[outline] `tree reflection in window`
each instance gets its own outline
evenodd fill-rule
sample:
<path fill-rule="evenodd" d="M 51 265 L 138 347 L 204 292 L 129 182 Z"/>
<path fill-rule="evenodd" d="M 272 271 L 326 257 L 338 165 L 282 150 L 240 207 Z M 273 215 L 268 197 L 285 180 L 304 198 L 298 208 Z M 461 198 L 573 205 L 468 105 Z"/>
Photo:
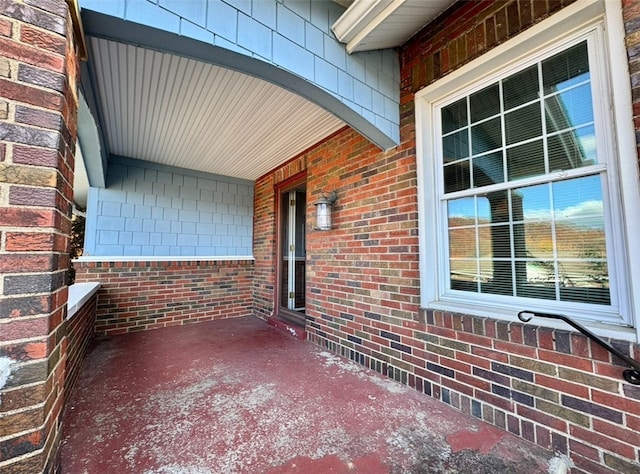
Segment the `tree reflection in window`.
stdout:
<path fill-rule="evenodd" d="M 441 110 L 444 196 L 447 205 L 450 283 L 451 289 L 481 293 L 565 301 L 579 301 L 610 305 L 603 197 L 601 174 L 585 169 L 597 161 L 591 85 L 586 40 L 564 51 L 486 87 L 445 107 Z M 584 174 L 557 181 L 558 171 L 585 168 Z M 528 179 L 527 185 L 518 185 L 518 180 Z"/>

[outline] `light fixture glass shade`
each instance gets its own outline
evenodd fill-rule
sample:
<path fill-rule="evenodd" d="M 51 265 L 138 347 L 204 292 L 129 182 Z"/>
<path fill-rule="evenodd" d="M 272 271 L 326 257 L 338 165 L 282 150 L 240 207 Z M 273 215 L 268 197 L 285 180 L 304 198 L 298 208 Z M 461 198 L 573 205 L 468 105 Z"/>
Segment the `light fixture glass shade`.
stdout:
<path fill-rule="evenodd" d="M 316 226 L 318 230 L 331 230 L 331 203 L 327 201 L 322 201 L 322 200 L 316 203 L 316 212 L 317 224 Z"/>

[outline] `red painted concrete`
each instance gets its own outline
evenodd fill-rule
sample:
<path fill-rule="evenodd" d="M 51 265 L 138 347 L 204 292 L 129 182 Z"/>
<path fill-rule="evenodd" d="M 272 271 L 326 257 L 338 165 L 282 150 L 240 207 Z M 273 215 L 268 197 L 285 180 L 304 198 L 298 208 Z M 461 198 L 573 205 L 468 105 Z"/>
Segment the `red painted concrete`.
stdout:
<path fill-rule="evenodd" d="M 280 331 L 255 318 L 245 317 L 122 335 L 98 341 L 88 357 L 66 409 L 62 447 L 62 469 L 66 474 L 83 473 L 295 473 L 480 472 L 546 473 L 552 454 L 369 370 Z"/>
<path fill-rule="evenodd" d="M 454 453 L 467 449 L 477 451 L 482 454 L 488 454 L 507 433 L 493 429 L 488 429 L 487 424 L 478 430 L 471 430 L 461 431 L 448 436 L 446 439 Z"/>

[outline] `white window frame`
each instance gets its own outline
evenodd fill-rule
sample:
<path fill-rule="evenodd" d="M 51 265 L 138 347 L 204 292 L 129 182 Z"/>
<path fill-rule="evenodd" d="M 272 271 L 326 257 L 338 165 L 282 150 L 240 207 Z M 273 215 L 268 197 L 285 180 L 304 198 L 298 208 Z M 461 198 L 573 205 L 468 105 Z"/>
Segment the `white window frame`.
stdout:
<path fill-rule="evenodd" d="M 452 98 L 466 96 L 473 87 L 475 91 L 511 71 L 515 72 L 537 55 L 568 42 L 589 29 L 598 28 L 602 30 L 598 64 L 606 64 L 605 71 L 592 70 L 594 86 L 611 94 L 607 97 L 594 94 L 594 101 L 600 100 L 609 107 L 593 107 L 596 114 L 599 109 L 609 115 L 600 119 L 612 124 L 603 143 L 599 143 L 610 157 L 607 163 L 607 187 L 616 190 L 617 194 L 611 194 L 611 212 L 604 216 L 612 222 L 613 239 L 620 247 L 615 255 L 608 255 L 615 263 L 611 299 L 617 314 L 601 318 L 587 317 L 580 303 L 575 303 L 575 311 L 565 312 L 600 335 L 640 342 L 640 250 L 640 187 L 638 181 L 638 162 L 633 124 L 630 79 L 624 39 L 624 26 L 620 3 L 603 0 L 579 0 L 569 6 L 415 94 L 420 257 L 421 306 L 425 308 L 513 320 L 519 311 L 526 310 L 553 312 L 553 301 L 541 301 L 537 308 L 515 297 L 510 301 L 489 297 L 481 302 L 462 299 L 445 293 L 449 276 L 446 270 L 446 221 L 439 198 L 441 164 L 438 155 L 439 140 L 436 111 L 442 102 L 450 103 Z M 534 324 L 567 328 L 564 323 L 536 317 Z"/>

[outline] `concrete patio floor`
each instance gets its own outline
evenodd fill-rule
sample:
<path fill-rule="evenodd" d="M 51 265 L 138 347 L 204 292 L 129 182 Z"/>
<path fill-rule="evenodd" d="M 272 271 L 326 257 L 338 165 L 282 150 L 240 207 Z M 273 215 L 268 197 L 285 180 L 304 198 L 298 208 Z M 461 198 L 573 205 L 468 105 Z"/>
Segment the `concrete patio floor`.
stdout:
<path fill-rule="evenodd" d="M 335 355 L 307 341 L 298 340 L 252 316 L 129 334 L 96 341 L 84 365 L 65 411 L 62 447 L 62 473 L 157 473 L 161 474 L 248 473 L 512 473 L 565 472 L 553 454 L 370 370 Z"/>

